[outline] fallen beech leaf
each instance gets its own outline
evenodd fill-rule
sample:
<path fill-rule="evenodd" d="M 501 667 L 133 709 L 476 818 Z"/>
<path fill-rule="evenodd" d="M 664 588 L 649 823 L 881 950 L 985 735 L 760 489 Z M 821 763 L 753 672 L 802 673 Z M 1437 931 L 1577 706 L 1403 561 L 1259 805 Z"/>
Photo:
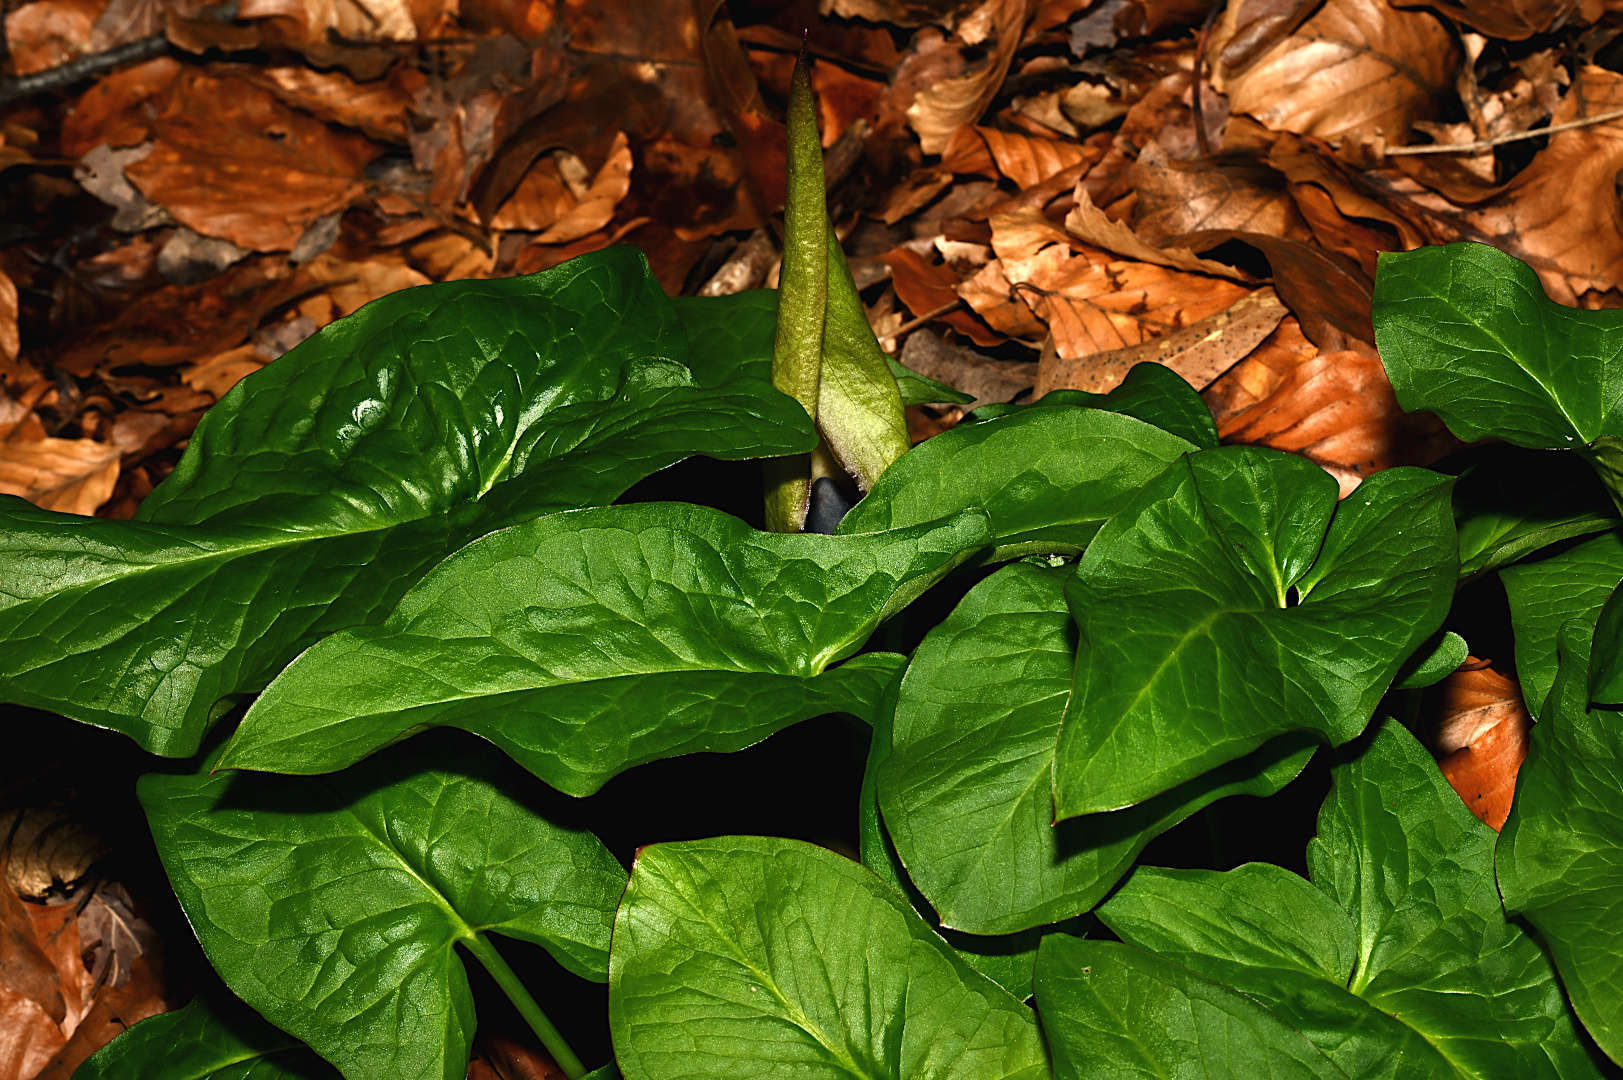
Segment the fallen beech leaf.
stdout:
<path fill-rule="evenodd" d="M 90 973 L 96 984 L 117 988 L 125 987 L 131 979 L 134 961 L 152 949 L 157 941 L 156 929 L 135 913 L 132 898 L 120 884 L 113 883 L 99 887 L 79 916 L 78 927 L 82 955 L 89 959 Z"/>
<path fill-rule="evenodd" d="M 1501 830 L 1511 807 L 1517 773 L 1528 752 L 1531 717 L 1522 698 L 1519 684 L 1492 670 L 1485 661 L 1470 659 L 1442 682 L 1438 716 L 1430 741 L 1441 770 L 1473 814 L 1497 831 Z"/>
<path fill-rule="evenodd" d="M 494 267 L 494 256 L 470 238 L 460 233 L 447 230 L 414 243 L 409 250 L 410 261 L 429 278 L 435 281 L 448 281 L 490 276 Z"/>
<path fill-rule="evenodd" d="M 952 132 L 961 125 L 978 120 L 999 92 L 1021 38 L 1021 34 L 1035 7 L 1031 0 L 985 0 L 959 28 L 959 38 L 972 45 L 980 45 L 989 38 L 993 40 L 979 66 L 965 74 L 942 80 L 917 93 L 907 113 L 908 121 L 919 136 L 921 146 L 926 154 L 941 154 Z M 965 33 L 971 23 L 975 25 L 977 33 Z"/>
<path fill-rule="evenodd" d="M 262 367 L 267 361 L 254 343 L 248 343 L 201 361 L 186 366 L 181 376 L 186 385 L 219 399 L 242 378 Z"/>
<path fill-rule="evenodd" d="M 59 1026 L 35 1001 L 0 984 L 0 1075 L 25 1080 L 33 1080 L 65 1045 L 66 1041 Z"/>
<path fill-rule="evenodd" d="M 1184 247 L 1157 247 L 1143 241 L 1130 226 L 1111 219 L 1095 206 L 1084 184 L 1079 183 L 1075 192 L 1076 205 L 1065 217 L 1065 227 L 1073 235 L 1091 245 L 1124 257 L 1174 268 L 1246 281 L 1253 280 L 1247 273 L 1225 264 L 1200 258 Z"/>
<path fill-rule="evenodd" d="M 381 149 L 361 135 L 335 130 L 319 120 L 281 104 L 269 91 L 232 74 L 218 77 L 190 68 L 179 77 L 153 127 L 156 139 L 149 155 L 124 167 L 125 174 L 147 199 L 167 209 L 177 220 L 205 236 L 216 237 L 253 251 L 290 251 L 315 220 L 345 208 L 364 195 L 363 169 Z"/>
<path fill-rule="evenodd" d="M 153 953 L 135 958 L 131 968 L 131 978 L 124 987 L 101 986 L 95 995 L 88 1013 L 75 1029 L 72 1036 L 38 1075 L 36 1080 L 69 1080 L 80 1064 L 102 1046 L 140 1020 L 167 1011 L 170 1006 L 165 1000 L 161 965 Z"/>
<path fill-rule="evenodd" d="M 1569 22 L 1584 6 L 1584 0 L 1464 0 L 1457 4 L 1440 2 L 1433 5 L 1441 12 L 1490 37 L 1518 41 L 1553 30 Z"/>
<path fill-rule="evenodd" d="M 38 0 L 13 8 L 8 5 L 4 19 L 4 33 L 12 71 L 15 75 L 27 75 L 67 62 L 88 51 L 93 28 L 107 6 L 107 0 Z"/>
<path fill-rule="evenodd" d="M 1118 350 L 1197 322 L 1228 308 L 1250 290 L 1227 280 L 1164 268 L 1151 263 L 1112 259 L 1099 252 L 1074 252 L 1065 244 L 1052 244 L 1025 260 L 1002 259 L 1002 267 L 1015 292 L 1049 328 L 1057 357 L 1067 359 Z"/>
<path fill-rule="evenodd" d="M 1495 198 L 1459 213 L 1460 238 L 1488 241 L 1533 266 L 1552 299 L 1567 305 L 1578 305 L 1586 292 L 1603 293 L 1623 280 L 1623 226 L 1616 209 L 1616 177 L 1623 168 L 1623 121 L 1613 121 L 1552 134 L 1548 145 Z M 1575 83 L 1551 117 L 1552 125 L 1623 107 L 1623 75 L 1591 65 L 1580 68 Z"/>
<path fill-rule="evenodd" d="M 1202 396 L 1220 428 L 1227 420 L 1273 393 L 1289 373 L 1301 364 L 1319 355 L 1320 351 L 1303 333 L 1295 316 L 1287 315 L 1275 330 L 1247 356 L 1203 391 Z"/>
<path fill-rule="evenodd" d="M 17 360 L 20 351 L 19 318 L 19 294 L 16 286 L 9 276 L 0 271 L 0 364 L 8 364 Z"/>
<path fill-rule="evenodd" d="M 1046 359 L 1040 366 L 1035 393 L 1038 398 L 1052 390 L 1069 388 L 1104 394 L 1118 386 L 1136 363 L 1157 362 L 1171 369 L 1201 391 L 1236 364 L 1274 331 L 1286 313 L 1273 289 L 1265 287 L 1238 299 L 1232 306 L 1192 324 L 1128 348 L 1071 359 Z"/>
<path fill-rule="evenodd" d="M 928 330 L 922 329 L 906 337 L 899 359 L 904 367 L 976 398 L 972 403 L 961 407 L 964 412 L 987 404 L 1008 402 L 1022 391 L 1031 389 L 1038 376 L 1038 364 L 1030 362 L 1002 362 L 946 342 Z"/>
<path fill-rule="evenodd" d="M 103 144 L 116 148 L 132 146 L 145 142 L 150 137 L 150 119 L 140 106 L 169 88 L 181 72 L 181 65 L 171 57 L 161 57 L 112 73 L 94 83 L 78 100 L 63 121 L 59 139 L 59 148 L 64 156 L 78 158 L 96 146 Z"/>
<path fill-rule="evenodd" d="M 1221 68 L 1213 74 L 1213 86 L 1227 96 L 1232 113 L 1249 113 L 1269 128 L 1322 137 L 1350 136 L 1366 141 L 1383 136 L 1390 145 L 1406 142 L 1412 122 L 1427 112 L 1452 86 L 1459 55 L 1453 38 L 1442 22 L 1427 12 L 1398 9 L 1382 0 L 1328 0 L 1292 34 L 1278 41 L 1245 70 L 1230 74 Z"/>
<path fill-rule="evenodd" d="M 110 497 L 118 477 L 121 453 L 117 448 L 89 439 L 46 438 L 27 442 L 12 440 L 0 443 L 0 493 L 21 496 L 44 509 L 90 516 Z"/>
<path fill-rule="evenodd" d="M 438 5 L 413 5 L 406 0 L 241 0 L 237 9 L 238 17 L 245 20 L 274 19 L 283 20 L 295 29 L 289 40 L 326 43 L 329 29 L 343 39 L 360 42 L 409 41 L 418 37 L 418 27 L 413 8 L 421 6 L 425 25 L 431 24 L 440 11 Z"/>
<path fill-rule="evenodd" d="M 4 883 L 20 896 L 38 901 L 43 900 L 55 889 L 70 888 L 84 876 L 95 861 L 110 852 L 108 845 L 67 811 L 57 807 L 16 809 L 0 815 L 0 835 L 9 838 L 5 846 L 7 854 Z"/>
<path fill-rule="evenodd" d="M 1428 465 L 1461 446 L 1433 414 L 1402 412 L 1379 360 L 1351 351 L 1323 353 L 1287 372 L 1272 394 L 1219 424 L 1219 434 L 1225 443 L 1255 444 L 1297 453 L 1322 466 L 1338 480 L 1343 498 L 1374 472 L 1397 465 Z"/>
<path fill-rule="evenodd" d="M 245 76 L 269 90 L 280 100 L 289 106 L 307 111 L 324 120 L 359 129 L 373 139 L 405 146 L 409 139 L 410 121 L 408 115 L 413 97 L 426 86 L 426 78 L 416 68 L 406 64 L 396 64 L 385 79 L 359 82 L 340 70 L 320 71 L 304 66 L 286 66 L 245 69 Z"/>
<path fill-rule="evenodd" d="M 32 1029 L 33 1011 L 21 1008 L 20 1001 L 4 1001 L 5 993 L 35 1005 L 37 1012 L 55 1027 L 66 1015 L 60 976 L 38 941 L 27 905 L 13 889 L 0 880 L 0 956 L 0 1063 L 8 1057 L 8 1045 L 17 1035 L 7 1030 L 19 1015 L 25 1020 L 24 1030 Z M 9 874 L 9 862 L 0 855 L 1 878 Z M 58 1046 L 64 1037 L 57 1028 Z M 29 1038 L 38 1038 L 30 1030 Z M 12 1042 L 11 1053 L 17 1052 Z"/>
<path fill-rule="evenodd" d="M 63 998 L 64 1014 L 58 1026 L 63 1037 L 71 1039 L 93 1005 L 98 985 L 86 967 L 82 954 L 78 923 L 79 908 L 77 902 L 58 902 L 53 904 L 26 904 L 27 913 L 32 923 L 34 938 L 56 971 L 58 988 Z"/>
<path fill-rule="evenodd" d="M 1061 171 L 1102 155 L 1097 151 L 1092 153 L 1081 144 L 1002 131 L 992 128 L 978 129 L 1002 174 L 1023 190 L 1038 185 Z"/>
<path fill-rule="evenodd" d="M 1255 162 L 1204 161 L 1192 164 L 1172 160 L 1158 143 L 1145 146 L 1131 172 L 1131 182 L 1138 195 L 1132 230 L 1149 245 L 1165 247 L 1176 237 L 1198 232 L 1223 230 L 1267 234 L 1309 243 L 1314 236 L 1285 189 L 1285 181 L 1275 170 Z"/>
<path fill-rule="evenodd" d="M 513 230 L 539 232 L 549 227 L 576 206 L 577 201 L 559 174 L 555 161 L 551 157 L 543 156 L 534 163 L 516 188 L 496 213 L 491 223 L 493 228 L 504 231 Z"/>
<path fill-rule="evenodd" d="M 961 298 L 957 290 L 959 276 L 947 264 L 932 264 L 910 249 L 896 248 L 879 256 L 880 260 L 891 268 L 893 283 L 897 296 L 915 317 L 923 317 Z M 940 314 L 936 319 L 962 332 L 977 344 L 990 346 L 1001 343 L 1002 337 L 982 324 L 972 315 L 960 309 Z"/>
<path fill-rule="evenodd" d="M 999 333 L 1012 338 L 1032 340 L 1042 338 L 1046 333 L 1046 327 L 1032 312 L 1030 307 L 1014 295 L 1014 290 L 1003 271 L 1001 260 L 993 259 L 973 275 L 956 286 L 955 291 L 986 323 Z"/>
<path fill-rule="evenodd" d="M 950 30 L 962 19 L 975 10 L 979 0 L 819 0 L 818 13 L 907 27 L 915 27 L 933 23 Z"/>
<path fill-rule="evenodd" d="M 626 134 L 621 132 L 616 136 L 607 160 L 594 177 L 589 188 L 579 203 L 560 217 L 536 238 L 537 244 L 557 244 L 576 240 L 607 225 L 619 203 L 630 190 L 633 161 Z"/>
<path fill-rule="evenodd" d="M 301 276 L 310 281 L 329 285 L 325 293 L 332 303 L 335 318 L 350 314 L 372 300 L 399 290 L 430 283 L 430 278 L 409 265 L 403 257 L 393 253 L 384 253 L 366 261 L 351 262 L 329 254 L 318 256 L 303 268 Z"/>
<path fill-rule="evenodd" d="M 1228 5 L 1224 13 L 1224 22 L 1233 24 L 1225 27 L 1225 43 L 1217 51 L 1216 62 L 1220 68 L 1229 72 L 1238 72 L 1247 67 L 1277 41 L 1293 33 L 1318 5 L 1318 0 L 1246 0 L 1242 3 Z"/>
<path fill-rule="evenodd" d="M 885 89 L 885 83 L 855 74 L 834 63 L 818 61 L 814 64 L 811 77 L 817 105 L 822 144 L 825 150 L 831 147 L 850 126 L 859 120 L 873 121 L 877 115 L 878 101 Z"/>

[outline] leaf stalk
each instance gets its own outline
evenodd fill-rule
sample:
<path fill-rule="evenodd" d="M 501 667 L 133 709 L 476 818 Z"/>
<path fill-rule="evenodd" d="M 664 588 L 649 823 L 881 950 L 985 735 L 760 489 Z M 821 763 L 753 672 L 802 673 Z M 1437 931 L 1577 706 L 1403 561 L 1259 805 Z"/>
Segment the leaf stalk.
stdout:
<path fill-rule="evenodd" d="M 483 931 L 476 931 L 473 938 L 463 942 L 494 979 L 540 1040 L 547 1051 L 570 1080 L 581 1080 L 587 1070 L 562 1035 L 529 993 L 516 974 L 500 955 Z"/>

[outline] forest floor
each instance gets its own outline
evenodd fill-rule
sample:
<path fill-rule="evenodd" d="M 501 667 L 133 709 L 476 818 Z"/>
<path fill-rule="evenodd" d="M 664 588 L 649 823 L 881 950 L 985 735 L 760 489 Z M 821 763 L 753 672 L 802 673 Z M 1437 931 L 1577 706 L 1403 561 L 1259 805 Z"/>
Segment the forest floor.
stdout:
<path fill-rule="evenodd" d="M 881 343 L 906 365 L 988 402 L 1034 399 L 1054 388 L 1109 389 L 1138 361 L 1165 363 L 1204 393 L 1224 440 L 1302 453 L 1351 490 L 1376 469 L 1437 463 L 1462 445 L 1431 415 L 1401 412 L 1376 354 L 1369 307 L 1379 253 L 1466 239 L 1494 245 L 1533 265 L 1553 299 L 1584 308 L 1623 307 L 1623 4 L 1610 0 L 1474 0 L 1418 6 L 1368 0 L 494 0 L 5 0 L 0 106 L 0 490 L 63 512 L 126 519 L 175 466 L 201 414 L 240 379 L 373 298 L 423 283 L 532 273 L 614 243 L 637 245 L 672 296 L 775 286 L 785 165 L 783 115 L 791 69 L 804 38 L 813 59 L 833 215 Z M 137 1019 L 183 1003 L 190 988 L 161 955 L 185 924 L 151 906 L 166 892 L 152 862 L 108 872 L 108 852 L 145 852 L 114 737 L 17 709 L 6 722 L 47 732 L 0 751 L 0 953 L 0 1080 L 65 1079 L 85 1056 Z M 1487 655 L 1454 675 L 1433 703 L 1434 750 L 1472 808 L 1497 828 L 1506 813 L 1528 721 L 1506 656 Z M 536 1055 L 499 1036 L 484 1038 L 470 1078 L 547 1076 Z M 909 410 L 915 440 L 950 428 L 972 405 Z"/>

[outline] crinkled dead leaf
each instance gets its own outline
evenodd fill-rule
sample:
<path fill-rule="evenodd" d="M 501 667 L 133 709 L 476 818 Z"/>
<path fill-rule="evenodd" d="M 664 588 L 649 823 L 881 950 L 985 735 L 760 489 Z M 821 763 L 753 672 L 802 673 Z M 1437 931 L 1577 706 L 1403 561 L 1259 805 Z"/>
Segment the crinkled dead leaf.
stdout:
<path fill-rule="evenodd" d="M 1396 8 L 1381 0 L 1328 0 L 1293 33 L 1272 45 L 1244 70 L 1229 75 L 1221 68 L 1212 74 L 1215 88 L 1227 95 L 1232 113 L 1249 113 L 1270 128 L 1326 138 L 1385 139 L 1390 145 L 1407 141 L 1411 122 L 1426 115 L 1452 86 L 1459 53 L 1453 38 L 1443 23 L 1429 12 Z M 1214 42 L 1218 55 L 1226 43 Z M 1230 9 L 1238 8 L 1240 0 L 1231 0 Z"/>
<path fill-rule="evenodd" d="M 151 153 L 124 168 L 125 174 L 144 196 L 202 235 L 220 238 L 252 251 L 290 251 L 315 220 L 343 209 L 364 195 L 363 169 L 382 149 L 364 137 L 335 129 L 309 115 L 286 107 L 265 89 L 233 74 L 214 75 L 190 68 L 177 79 L 153 125 L 155 140 Z"/>
<path fill-rule="evenodd" d="M 287 44 L 326 46 L 330 33 L 349 42 L 398 42 L 414 40 L 432 30 L 447 12 L 448 6 L 441 0 L 242 0 L 237 6 L 237 17 L 248 21 L 275 20 L 281 23 L 282 37 Z"/>
<path fill-rule="evenodd" d="M 74 885 L 87 873 L 93 863 L 111 851 L 106 843 L 66 809 L 55 806 L 17 809 L 0 814 L 0 835 L 6 855 L 5 885 L 23 897 L 41 902 L 55 890 L 59 892 Z"/>
<path fill-rule="evenodd" d="M 967 44 L 985 48 L 985 56 L 965 74 L 942 80 L 917 93 L 907 115 L 925 153 L 941 153 L 952 133 L 960 125 L 977 121 L 996 97 L 1020 42 L 1023 29 L 1035 9 L 1034 0 L 985 0 L 980 6 L 958 25 L 957 36 Z"/>
<path fill-rule="evenodd" d="M 1258 162 L 1217 160 L 1189 163 L 1171 160 L 1159 143 L 1144 147 L 1130 174 L 1137 197 L 1133 225 L 1135 233 L 1147 243 L 1159 247 L 1176 246 L 1176 237 L 1203 231 L 1235 231 L 1273 235 L 1300 241 L 1312 241 L 1313 235 L 1285 189 L 1285 181 L 1276 171 Z"/>
<path fill-rule="evenodd" d="M 4 19 L 5 41 L 13 74 L 27 75 L 68 62 L 90 50 L 90 41 L 96 24 L 108 6 L 108 0 L 38 0 L 12 8 L 8 5 Z"/>
<path fill-rule="evenodd" d="M 1373 472 L 1399 465 L 1428 465 L 1461 446 L 1430 413 L 1406 414 L 1400 409 L 1380 361 L 1353 351 L 1326 352 L 1289 370 L 1270 395 L 1219 423 L 1219 435 L 1225 442 L 1261 445 L 1301 454 L 1325 468 L 1337 479 L 1344 497 Z"/>
<path fill-rule="evenodd" d="M 1519 684 L 1492 670 L 1488 662 L 1470 658 L 1442 683 L 1436 721 L 1431 729 L 1429 741 L 1444 775 L 1477 817 L 1499 832 L 1510 812 L 1519 767 L 1527 755 L 1532 719 L 1522 698 Z"/>
<path fill-rule="evenodd" d="M 168 89 L 182 71 L 181 65 L 171 57 L 161 57 L 111 73 L 94 83 L 78 100 L 63 121 L 59 139 L 59 148 L 64 156 L 78 158 L 100 144 L 122 149 L 146 142 L 151 135 L 151 117 L 143 104 Z"/>
<path fill-rule="evenodd" d="M 1219 426 L 1232 417 L 1272 394 L 1295 368 L 1320 354 L 1320 350 L 1303 334 L 1299 321 L 1292 315 L 1287 315 L 1275 330 L 1247 356 L 1203 391 L 1202 395 Z"/>
<path fill-rule="evenodd" d="M 843 18 L 852 18 L 907 27 L 914 27 L 930 24 L 940 25 L 949 30 L 976 10 L 979 0 L 819 0 L 818 11 L 825 16 L 830 14 Z"/>
<path fill-rule="evenodd" d="M 926 328 L 907 336 L 899 358 L 903 366 L 919 374 L 976 397 L 972 403 L 962 406 L 962 411 L 969 411 L 986 404 L 1008 402 L 1021 392 L 1030 390 L 1038 379 L 1038 364 L 1031 362 L 1011 362 L 1001 361 L 945 341 Z"/>
<path fill-rule="evenodd" d="M 928 262 L 922 256 L 908 248 L 896 248 L 878 257 L 891 268 L 896 295 L 915 317 L 923 317 L 959 300 L 959 275 L 944 263 L 938 264 Z M 936 315 L 936 319 L 959 330 L 977 344 L 989 346 L 1001 343 L 1002 337 L 989 329 L 969 313 L 958 310 Z"/>
<path fill-rule="evenodd" d="M 19 321 L 19 294 L 15 284 L 10 277 L 0 271 L 0 364 L 9 364 L 18 358 L 20 347 Z"/>
<path fill-rule="evenodd" d="M 411 129 L 410 108 L 413 98 L 426 84 L 426 78 L 418 68 L 408 64 L 395 64 L 384 79 L 359 82 L 341 70 L 320 71 L 304 66 L 282 66 L 245 69 L 243 75 L 269 90 L 286 105 L 309 112 L 321 119 L 360 130 L 370 138 L 402 146 L 408 142 Z"/>
<path fill-rule="evenodd" d="M 1032 313 L 1031 308 L 1015 296 L 1013 287 L 1004 273 L 1001 260 L 993 259 L 975 273 L 957 285 L 954 290 L 985 322 L 1000 334 L 1016 339 L 1037 340 L 1044 336 L 1047 327 Z"/>
<path fill-rule="evenodd" d="M 1623 224 L 1617 212 L 1616 177 L 1623 168 L 1623 119 L 1552 134 L 1548 146 L 1493 199 L 1457 214 L 1462 227 L 1459 238 L 1484 240 L 1502 248 L 1537 269 L 1547 293 L 1561 304 L 1581 304 L 1586 293 L 1600 294 L 1616 289 L 1623 278 Z M 1623 75 L 1592 65 L 1585 65 L 1551 118 L 1552 125 L 1623 108 Z"/>
<path fill-rule="evenodd" d="M 1167 267 L 1247 281 L 1253 280 L 1248 274 L 1229 265 L 1201 258 L 1185 247 L 1160 247 L 1144 242 L 1128 224 L 1112 220 L 1094 204 L 1084 184 L 1079 183 L 1075 192 L 1075 205 L 1065 218 L 1065 227 L 1071 234 L 1088 244 L 1124 257 Z"/>
<path fill-rule="evenodd" d="M 1023 190 L 1040 184 L 1066 169 L 1097 159 L 1101 154 L 1100 150 L 1085 147 L 1078 143 L 980 127 L 975 129 L 984 141 L 996 164 L 997 170 Z"/>
<path fill-rule="evenodd" d="M 1103 394 L 1117 387 L 1135 364 L 1155 361 L 1171 369 L 1201 391 L 1241 360 L 1276 329 L 1286 312 L 1272 288 L 1265 287 L 1242 297 L 1228 308 L 1192 324 L 1124 349 L 1069 359 L 1045 356 L 1040 366 L 1035 391 L 1038 398 L 1054 389 L 1079 389 Z"/>
<path fill-rule="evenodd" d="M 536 242 L 544 244 L 563 243 L 578 239 L 607 225 L 612 218 L 617 206 L 630 190 L 633 161 L 626 134 L 622 131 L 616 137 L 606 161 L 593 178 L 589 188 L 574 206 L 560 216 L 536 238 Z"/>
<path fill-rule="evenodd" d="M 34 440 L 7 440 L 0 443 L 0 493 L 21 496 L 46 510 L 91 516 L 111 495 L 119 474 L 120 451 L 115 447 L 89 439 L 42 438 Z"/>

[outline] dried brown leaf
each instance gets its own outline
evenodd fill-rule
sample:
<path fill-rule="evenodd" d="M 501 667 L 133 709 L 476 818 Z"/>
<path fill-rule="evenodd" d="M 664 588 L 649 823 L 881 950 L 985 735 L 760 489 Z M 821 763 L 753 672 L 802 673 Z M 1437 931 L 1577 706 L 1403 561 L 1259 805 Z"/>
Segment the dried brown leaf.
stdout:
<path fill-rule="evenodd" d="M 1405 413 L 1398 405 L 1380 361 L 1352 351 L 1326 352 L 1291 369 L 1270 396 L 1219 423 L 1219 433 L 1225 442 L 1258 445 L 1298 453 L 1321 465 L 1337 479 L 1344 497 L 1377 470 L 1399 465 L 1428 465 L 1461 446 L 1431 413 Z"/>
<path fill-rule="evenodd" d="M 1131 171 L 1132 183 L 1138 196 L 1133 223 L 1134 231 L 1147 243 L 1158 247 L 1175 243 L 1175 237 L 1208 230 L 1226 230 L 1268 234 L 1306 242 L 1314 237 L 1285 189 L 1284 181 L 1276 171 L 1258 163 L 1214 161 L 1187 163 L 1170 160 L 1158 143 L 1145 147 Z"/>
<path fill-rule="evenodd" d="M 898 297 L 915 317 L 923 317 L 960 299 L 958 291 L 959 275 L 947 264 L 932 264 L 910 249 L 896 248 L 878 257 L 891 268 L 893 284 Z M 955 309 L 935 317 L 963 333 L 979 345 L 993 345 L 1001 343 L 1002 337 L 988 328 L 967 312 Z"/>
<path fill-rule="evenodd" d="M 909 335 L 903 345 L 899 359 L 903 365 L 911 370 L 975 397 L 974 402 L 962 408 L 968 412 L 985 404 L 1008 402 L 1022 391 L 1031 389 L 1038 378 L 1037 364 L 1030 362 L 1003 362 L 947 342 L 928 330 L 922 329 Z"/>
<path fill-rule="evenodd" d="M 1277 328 L 1286 311 L 1272 289 L 1265 287 L 1245 296 L 1219 313 L 1129 348 L 1072 359 L 1044 356 L 1035 390 L 1039 397 L 1054 389 L 1072 388 L 1098 393 L 1108 392 L 1118 386 L 1132 367 L 1141 362 L 1157 362 L 1176 372 L 1196 389 L 1201 391 L 1245 357 Z"/>
<path fill-rule="evenodd" d="M 1242 72 L 1214 71 L 1213 85 L 1227 96 L 1232 113 L 1249 113 L 1270 128 L 1329 139 L 1348 136 L 1367 141 L 1381 136 L 1390 144 L 1406 142 L 1412 122 L 1425 114 L 1452 86 L 1459 55 L 1454 39 L 1442 22 L 1428 12 L 1395 8 L 1384 0 L 1328 0 L 1292 34 L 1278 41 Z"/>
<path fill-rule="evenodd" d="M 1152 263 L 1161 266 L 1247 281 L 1253 280 L 1247 273 L 1225 264 L 1200 258 L 1187 248 L 1155 246 L 1142 240 L 1133 228 L 1122 222 L 1114 221 L 1094 205 L 1084 183 L 1079 184 L 1075 193 L 1076 205 L 1065 218 L 1065 227 L 1074 236 L 1090 245 L 1126 258 Z"/>
<path fill-rule="evenodd" d="M 32 441 L 9 440 L 0 444 L 0 493 L 20 496 L 47 510 L 91 516 L 111 495 L 119 473 L 120 450 L 91 439 L 46 438 Z"/>
<path fill-rule="evenodd" d="M 56 888 L 70 887 L 86 874 L 95 861 L 111 851 L 104 841 L 66 810 L 56 807 L 19 809 L 0 814 L 0 838 L 5 838 L 4 847 L 7 853 L 5 884 L 24 898 L 43 900 Z"/>
<path fill-rule="evenodd" d="M 1002 131 L 992 128 L 979 128 L 979 132 L 993 157 L 999 172 L 1023 190 L 1041 184 L 1067 169 L 1098 158 L 1100 154 L 1078 143 Z"/>
<path fill-rule="evenodd" d="M 1231 418 L 1272 394 L 1297 366 L 1319 355 L 1320 350 L 1301 332 L 1299 320 L 1288 314 L 1275 330 L 1247 356 L 1201 393 L 1219 427 Z"/>
<path fill-rule="evenodd" d="M 151 119 L 143 105 L 169 88 L 180 74 L 182 65 L 170 57 L 159 58 L 116 71 L 94 83 L 81 97 L 63 121 L 59 137 L 60 149 L 64 156 L 79 158 L 98 144 L 117 148 L 133 146 L 148 140 L 151 132 Z"/>
<path fill-rule="evenodd" d="M 257 251 L 290 251 L 315 220 L 345 208 L 364 195 L 363 169 L 381 148 L 362 136 L 333 129 L 310 115 L 290 109 L 261 87 L 226 72 L 216 76 L 189 68 L 177 81 L 153 127 L 157 138 L 150 154 L 125 168 L 125 174 L 144 196 L 199 233 Z"/>
<path fill-rule="evenodd" d="M 90 50 L 90 42 L 95 25 L 107 7 L 107 0 L 37 0 L 14 8 L 7 4 L 4 20 L 5 39 L 13 72 L 19 75 L 31 74 L 72 60 Z"/>
<path fill-rule="evenodd" d="M 941 153 L 955 128 L 978 120 L 998 93 L 1020 42 L 1022 31 L 1035 9 L 1034 0 L 985 0 L 958 26 L 958 37 L 970 45 L 980 45 L 991 40 L 985 58 L 965 74 L 942 80 L 917 93 L 907 115 L 925 153 Z"/>
<path fill-rule="evenodd" d="M 1516 776 L 1527 755 L 1532 721 L 1521 695 L 1519 684 L 1490 669 L 1486 662 L 1470 658 L 1442 683 L 1437 720 L 1430 735 L 1434 753 L 1440 755 L 1440 769 L 1473 814 L 1497 831 L 1501 830 L 1512 805 Z"/>

